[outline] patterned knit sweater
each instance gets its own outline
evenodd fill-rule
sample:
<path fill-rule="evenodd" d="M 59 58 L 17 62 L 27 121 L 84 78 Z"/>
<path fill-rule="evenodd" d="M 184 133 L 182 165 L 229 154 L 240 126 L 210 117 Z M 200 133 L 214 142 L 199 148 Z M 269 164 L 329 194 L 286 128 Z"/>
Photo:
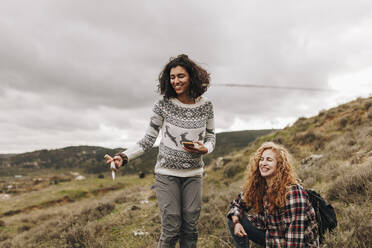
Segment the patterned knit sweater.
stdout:
<path fill-rule="evenodd" d="M 175 98 L 168 99 L 164 98 L 157 101 L 153 108 L 153 114 L 144 137 L 133 146 L 129 148 L 124 152 L 128 157 L 129 161 L 141 155 L 153 146 L 161 129 L 161 141 L 159 147 L 159 151 L 155 168 L 155 173 L 184 176 L 185 171 L 194 171 L 190 175 L 201 174 L 203 170 L 204 163 L 201 155 L 190 153 L 184 150 L 182 141 L 200 141 L 208 149 L 208 153 L 212 152 L 215 146 L 214 115 L 212 102 L 204 97 L 200 97 L 195 104 L 184 104 Z"/>

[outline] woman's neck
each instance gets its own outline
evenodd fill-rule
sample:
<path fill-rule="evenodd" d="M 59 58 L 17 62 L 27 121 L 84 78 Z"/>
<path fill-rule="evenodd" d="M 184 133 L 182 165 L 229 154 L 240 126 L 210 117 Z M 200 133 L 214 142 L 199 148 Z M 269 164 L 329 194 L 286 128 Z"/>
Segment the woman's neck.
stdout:
<path fill-rule="evenodd" d="M 185 104 L 193 104 L 195 103 L 195 99 L 191 97 L 187 94 L 182 94 L 184 95 L 178 95 L 177 98 L 179 101 Z"/>

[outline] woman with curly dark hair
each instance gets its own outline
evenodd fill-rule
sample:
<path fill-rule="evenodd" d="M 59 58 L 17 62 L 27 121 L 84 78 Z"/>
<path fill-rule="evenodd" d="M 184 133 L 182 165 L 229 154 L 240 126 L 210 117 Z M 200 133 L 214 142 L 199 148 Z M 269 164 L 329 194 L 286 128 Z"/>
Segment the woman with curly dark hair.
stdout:
<path fill-rule="evenodd" d="M 228 213 L 228 224 L 236 247 L 247 247 L 248 243 L 248 239 L 266 247 L 279 247 L 283 248 L 292 247 L 319 247 L 319 241 L 318 228 L 315 215 L 315 211 L 304 188 L 297 183 L 296 176 L 292 163 L 290 154 L 285 148 L 272 142 L 265 142 L 261 146 L 252 157 L 249 166 L 248 177 L 245 184 L 243 192 L 231 203 L 231 207 Z"/>
<path fill-rule="evenodd" d="M 198 235 L 197 226 L 201 208 L 201 197 L 203 166 L 202 154 L 212 153 L 215 145 L 214 116 L 213 106 L 210 100 L 202 96 L 209 86 L 210 77 L 208 72 L 183 54 L 169 60 L 159 76 L 158 90 L 163 97 L 156 102 L 153 108 L 153 113 L 146 134 L 136 145 L 117 155 L 112 160 L 108 159 L 108 163 L 114 161 L 117 168 L 139 156 L 150 149 L 155 142 L 161 129 L 162 135 L 155 170 L 155 189 L 161 214 L 162 230 L 158 247 L 174 247 L 179 240 L 180 248 L 196 247 Z"/>

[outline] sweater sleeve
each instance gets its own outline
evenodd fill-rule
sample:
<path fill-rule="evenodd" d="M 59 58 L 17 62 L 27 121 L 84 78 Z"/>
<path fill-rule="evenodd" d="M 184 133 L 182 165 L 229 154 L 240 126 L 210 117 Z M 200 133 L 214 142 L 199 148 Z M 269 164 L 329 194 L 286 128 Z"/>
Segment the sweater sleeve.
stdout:
<path fill-rule="evenodd" d="M 130 147 L 122 153 L 124 154 L 128 157 L 128 161 L 132 160 L 138 157 L 152 148 L 159 134 L 159 133 L 164 121 L 163 114 L 160 107 L 161 101 L 159 101 L 154 105 L 153 109 L 153 113 L 150 119 L 149 125 L 147 129 L 143 138 L 139 140 L 136 144 Z"/>
<path fill-rule="evenodd" d="M 206 134 L 204 140 L 204 145 L 208 150 L 208 154 L 212 152 L 214 150 L 216 141 L 215 129 L 214 118 L 214 114 L 213 105 L 210 101 L 209 103 L 210 107 L 209 108 L 208 119 L 206 125 Z"/>

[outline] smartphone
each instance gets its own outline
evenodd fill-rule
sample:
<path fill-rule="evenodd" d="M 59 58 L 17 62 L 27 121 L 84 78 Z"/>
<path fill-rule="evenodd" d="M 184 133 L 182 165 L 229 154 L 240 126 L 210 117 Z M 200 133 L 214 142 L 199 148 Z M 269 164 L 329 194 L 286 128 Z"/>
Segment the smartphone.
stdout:
<path fill-rule="evenodd" d="M 183 146 L 186 148 L 194 148 L 195 146 L 196 145 L 192 142 L 182 141 Z"/>

